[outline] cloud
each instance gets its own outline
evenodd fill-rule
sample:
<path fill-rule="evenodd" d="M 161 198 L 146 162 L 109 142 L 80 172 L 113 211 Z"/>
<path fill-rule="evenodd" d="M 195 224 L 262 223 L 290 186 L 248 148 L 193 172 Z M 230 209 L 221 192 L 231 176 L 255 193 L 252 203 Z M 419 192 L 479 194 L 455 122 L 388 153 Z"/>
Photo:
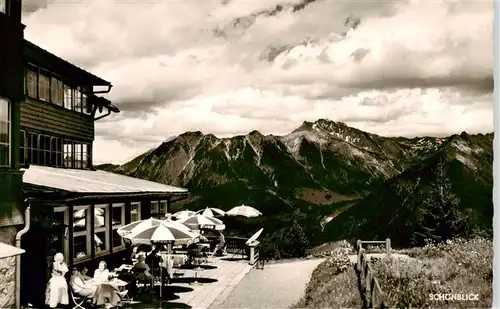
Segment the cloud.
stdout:
<path fill-rule="evenodd" d="M 151 147 L 170 136 L 190 130 L 200 130 L 222 136 L 245 133 L 256 129 L 266 133 L 287 133 L 304 121 L 322 118 L 344 121 L 361 129 L 379 134 L 405 135 L 446 134 L 467 130 L 471 133 L 492 131 L 493 47 L 493 2 L 415 1 L 289 1 L 197 1 L 175 2 L 111 0 L 107 1 L 24 1 L 30 12 L 25 14 L 26 38 L 112 82 L 115 86 L 108 96 L 123 112 L 97 122 L 96 154 L 106 160 L 126 156 Z M 108 140 L 115 140 L 121 147 L 104 146 Z"/>

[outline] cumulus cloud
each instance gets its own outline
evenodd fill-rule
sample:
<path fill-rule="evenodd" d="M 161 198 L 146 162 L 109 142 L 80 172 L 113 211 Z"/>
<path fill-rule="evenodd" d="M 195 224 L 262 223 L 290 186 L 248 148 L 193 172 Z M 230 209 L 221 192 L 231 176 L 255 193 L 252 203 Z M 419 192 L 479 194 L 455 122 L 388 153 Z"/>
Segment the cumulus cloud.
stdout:
<path fill-rule="evenodd" d="M 190 130 L 197 130 L 222 136 L 246 133 L 255 129 L 268 133 L 286 133 L 297 127 L 302 121 L 323 118 L 342 121 L 367 131 L 385 135 L 439 135 L 467 131 L 471 133 L 492 131 L 493 47 L 493 7 L 491 1 L 322 1 L 299 0 L 286 3 L 279 1 L 143 1 L 25 1 L 26 38 L 50 51 L 111 81 L 115 86 L 108 97 L 122 109 L 122 113 L 103 119 L 96 125 L 97 135 L 95 146 L 96 160 L 123 162 L 131 156 L 153 147 L 168 137 Z"/>

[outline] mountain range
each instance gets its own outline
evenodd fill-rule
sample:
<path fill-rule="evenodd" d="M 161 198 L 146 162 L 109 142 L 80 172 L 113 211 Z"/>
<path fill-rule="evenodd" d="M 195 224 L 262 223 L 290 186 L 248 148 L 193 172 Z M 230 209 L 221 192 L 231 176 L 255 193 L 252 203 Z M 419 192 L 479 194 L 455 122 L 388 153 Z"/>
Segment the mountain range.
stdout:
<path fill-rule="evenodd" d="M 405 245 L 411 232 L 409 224 L 433 180 L 433 170 L 439 161 L 443 161 L 454 193 L 460 200 L 460 205 L 480 228 L 490 229 L 492 225 L 492 189 L 493 133 L 470 135 L 465 132 L 447 137 L 385 137 L 358 130 L 343 123 L 322 119 L 313 122 L 305 122 L 292 132 L 284 136 L 264 135 L 257 131 L 228 138 L 221 138 L 200 132 L 186 132 L 164 143 L 121 166 L 106 164 L 96 168 L 177 186 L 189 188 L 191 196 L 179 206 L 194 209 L 210 206 L 227 209 L 240 204 L 252 205 L 268 216 L 294 212 L 311 213 L 318 225 L 324 227 L 323 237 L 330 239 L 351 238 L 376 239 L 392 237 L 395 244 Z"/>

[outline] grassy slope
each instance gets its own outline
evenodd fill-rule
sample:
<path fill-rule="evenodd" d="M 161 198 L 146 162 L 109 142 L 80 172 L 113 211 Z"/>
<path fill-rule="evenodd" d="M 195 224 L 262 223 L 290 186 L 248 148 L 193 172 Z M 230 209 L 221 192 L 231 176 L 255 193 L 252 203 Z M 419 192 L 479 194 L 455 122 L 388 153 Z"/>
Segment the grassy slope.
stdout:
<path fill-rule="evenodd" d="M 373 262 L 373 268 L 384 292 L 389 296 L 389 304 L 398 308 L 412 307 L 417 308 L 429 307 L 438 308 L 491 308 L 492 302 L 492 260 L 493 256 L 492 241 L 478 238 L 469 241 L 457 240 L 450 244 L 438 246 L 429 246 L 422 248 L 415 248 L 403 250 L 414 259 L 389 262 L 381 260 Z M 472 293 L 479 294 L 479 301 L 431 301 L 429 295 L 437 293 L 467 294 Z"/>

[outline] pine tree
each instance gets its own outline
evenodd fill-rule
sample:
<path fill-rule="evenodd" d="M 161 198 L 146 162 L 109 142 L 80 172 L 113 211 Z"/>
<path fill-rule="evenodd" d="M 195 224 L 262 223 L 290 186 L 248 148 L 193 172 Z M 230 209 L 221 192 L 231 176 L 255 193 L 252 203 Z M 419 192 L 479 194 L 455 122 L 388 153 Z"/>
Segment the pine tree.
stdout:
<path fill-rule="evenodd" d="M 414 239 L 417 244 L 423 244 L 428 240 L 435 244 L 444 243 L 448 240 L 460 234 L 464 229 L 466 222 L 466 217 L 460 212 L 459 207 L 460 202 L 456 195 L 451 190 L 451 184 L 447 176 L 444 164 L 441 160 L 438 164 L 434 173 L 435 179 L 431 184 L 430 192 L 423 200 L 422 210 L 418 219 L 418 225 L 417 229 L 414 233 Z"/>

